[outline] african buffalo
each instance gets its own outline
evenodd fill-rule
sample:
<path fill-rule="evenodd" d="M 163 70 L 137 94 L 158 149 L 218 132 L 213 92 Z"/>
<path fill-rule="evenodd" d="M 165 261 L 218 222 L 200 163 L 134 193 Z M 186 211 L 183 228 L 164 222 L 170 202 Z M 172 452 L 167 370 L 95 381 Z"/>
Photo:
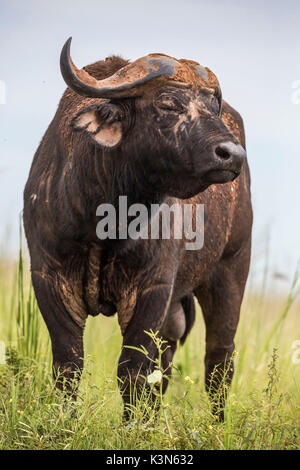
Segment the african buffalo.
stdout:
<path fill-rule="evenodd" d="M 152 358 L 157 354 L 156 347 L 145 331 L 158 331 L 170 346 L 163 355 L 163 367 L 168 370 L 179 340 L 184 341 L 193 324 L 195 315 L 194 294 L 200 303 L 206 326 L 206 389 L 217 391 L 226 369 L 226 382 L 230 384 L 233 373 L 232 355 L 243 295 L 249 267 L 252 219 L 249 170 L 246 159 L 244 130 L 241 116 L 223 100 L 217 77 L 208 69 L 191 60 L 178 60 L 163 54 L 150 54 L 131 63 L 119 57 L 113 56 L 78 70 L 70 58 L 70 38 L 63 47 L 61 54 L 61 73 L 68 87 L 34 157 L 24 194 L 24 225 L 30 253 L 32 280 L 38 304 L 51 336 L 54 374 L 62 374 L 68 384 L 83 367 L 83 333 L 87 316 L 117 314 L 123 338 L 123 344 L 118 369 L 119 383 L 126 410 L 132 391 L 132 384 L 141 385 L 153 366 L 146 356 L 126 346 L 145 347 Z M 126 196 L 129 204 L 141 203 L 148 207 L 153 204 L 205 204 L 204 246 L 197 250 L 187 250 L 184 238 L 152 239 L 121 237 L 100 240 L 95 232 L 99 219 L 96 212 L 100 204 L 108 203 L 118 207 L 119 196 Z M 215 406 L 224 404 L 224 395 L 214 392 Z M 218 410 L 222 420 L 224 411 Z"/>

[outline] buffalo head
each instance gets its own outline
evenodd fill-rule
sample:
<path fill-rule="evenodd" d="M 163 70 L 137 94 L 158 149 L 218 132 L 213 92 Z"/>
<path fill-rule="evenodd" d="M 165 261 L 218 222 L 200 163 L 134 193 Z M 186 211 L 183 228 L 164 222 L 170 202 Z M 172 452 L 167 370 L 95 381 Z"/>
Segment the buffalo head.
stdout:
<path fill-rule="evenodd" d="M 118 158 L 127 157 L 133 165 L 144 187 L 148 191 L 183 198 L 188 198 L 204 190 L 211 184 L 229 182 L 236 178 L 240 173 L 246 153 L 236 138 L 229 131 L 221 119 L 222 97 L 217 77 L 208 69 L 191 60 L 176 59 L 162 54 L 151 54 L 123 67 L 111 76 L 102 80 L 97 80 L 84 70 L 77 69 L 70 57 L 71 37 L 63 47 L 61 55 L 61 70 L 64 79 L 71 89 L 81 95 L 90 98 L 88 106 L 84 106 L 72 119 L 73 128 L 84 133 L 95 143 L 108 153 L 118 151 Z"/>

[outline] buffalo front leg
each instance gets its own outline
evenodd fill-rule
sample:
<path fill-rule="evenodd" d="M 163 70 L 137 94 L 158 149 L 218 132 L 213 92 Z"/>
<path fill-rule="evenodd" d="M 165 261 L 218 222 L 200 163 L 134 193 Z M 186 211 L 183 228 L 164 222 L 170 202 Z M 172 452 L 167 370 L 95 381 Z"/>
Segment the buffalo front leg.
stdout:
<path fill-rule="evenodd" d="M 169 309 L 172 292 L 172 286 L 164 283 L 160 283 L 152 286 L 145 290 L 138 299 L 133 316 L 130 321 L 124 332 L 122 350 L 118 366 L 118 381 L 120 390 L 124 404 L 124 418 L 128 419 L 137 402 L 141 397 L 143 392 L 147 397 L 147 402 L 152 406 L 156 401 L 155 396 L 145 378 L 154 370 L 155 365 L 151 360 L 155 360 L 158 355 L 157 347 L 152 338 L 144 332 L 148 331 L 158 332 L 158 337 L 163 337 L 162 331 L 164 322 Z M 135 349 L 145 347 L 145 354 Z M 165 342 L 161 347 L 165 349 Z M 119 312 L 120 317 L 123 314 Z"/>
<path fill-rule="evenodd" d="M 69 300 L 69 306 L 64 298 L 57 277 L 52 278 L 33 271 L 32 276 L 32 280 L 39 308 L 45 321 L 51 338 L 53 358 L 53 374 L 57 388 L 62 390 L 69 396 L 76 399 L 76 394 L 83 366 L 83 333 L 85 318 L 83 312 L 81 319 L 78 314 L 78 309 L 74 308 L 74 302 L 72 305 L 72 299 Z"/>
<path fill-rule="evenodd" d="M 240 313 L 240 309 L 249 267 L 249 250 L 245 250 L 232 257 L 221 260 L 215 269 L 210 282 L 198 288 L 195 292 L 201 306 L 206 326 L 205 382 L 206 388 L 212 403 L 212 411 L 220 420 L 224 420 L 224 410 L 227 393 L 233 377 L 234 371 L 233 352 L 235 348 L 234 339 L 238 324 Z"/>

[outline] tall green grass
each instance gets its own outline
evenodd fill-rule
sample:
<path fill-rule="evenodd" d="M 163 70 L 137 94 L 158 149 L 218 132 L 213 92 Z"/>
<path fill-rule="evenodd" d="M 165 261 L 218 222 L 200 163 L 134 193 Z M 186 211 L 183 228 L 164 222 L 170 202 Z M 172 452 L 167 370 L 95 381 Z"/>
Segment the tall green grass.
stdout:
<path fill-rule="evenodd" d="M 300 365 L 292 362 L 292 343 L 300 338 L 299 305 L 297 298 L 298 280 L 296 276 L 287 297 L 281 298 L 264 291 L 257 294 L 248 292 L 244 301 L 236 341 L 236 370 L 225 412 L 225 423 L 220 423 L 213 417 L 204 387 L 204 362 L 205 330 L 199 306 L 195 326 L 184 346 L 178 349 L 175 357 L 173 375 L 158 418 L 151 417 L 146 424 L 142 418 L 142 412 L 137 411 L 135 419 L 127 424 L 121 423 L 122 405 L 117 386 L 116 371 L 121 345 L 121 336 L 116 318 L 98 317 L 88 319 L 85 335 L 85 368 L 77 402 L 67 404 L 61 395 L 54 387 L 51 374 L 51 349 L 48 333 L 38 309 L 30 281 L 28 265 L 21 246 L 17 262 L 2 259 L 0 263 L 0 339 L 6 343 L 6 363 L 0 365 L 0 449 L 297 449 L 300 443 Z"/>

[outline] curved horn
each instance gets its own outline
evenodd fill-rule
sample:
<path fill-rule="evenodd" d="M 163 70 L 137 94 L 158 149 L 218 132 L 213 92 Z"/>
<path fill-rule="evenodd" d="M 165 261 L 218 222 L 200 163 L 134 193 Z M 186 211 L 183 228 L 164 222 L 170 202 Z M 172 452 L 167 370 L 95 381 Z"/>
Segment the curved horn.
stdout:
<path fill-rule="evenodd" d="M 74 65 L 70 56 L 70 46 L 72 38 L 70 37 L 63 46 L 60 58 L 60 66 L 62 75 L 68 86 L 78 94 L 89 97 L 102 98 L 121 98 L 141 95 L 143 86 L 151 81 L 160 77 L 170 77 L 175 74 L 177 67 L 181 65 L 174 59 L 167 56 L 155 55 L 143 57 L 132 63 L 127 65 L 108 78 L 101 80 L 97 80 L 82 69 L 80 70 Z"/>

